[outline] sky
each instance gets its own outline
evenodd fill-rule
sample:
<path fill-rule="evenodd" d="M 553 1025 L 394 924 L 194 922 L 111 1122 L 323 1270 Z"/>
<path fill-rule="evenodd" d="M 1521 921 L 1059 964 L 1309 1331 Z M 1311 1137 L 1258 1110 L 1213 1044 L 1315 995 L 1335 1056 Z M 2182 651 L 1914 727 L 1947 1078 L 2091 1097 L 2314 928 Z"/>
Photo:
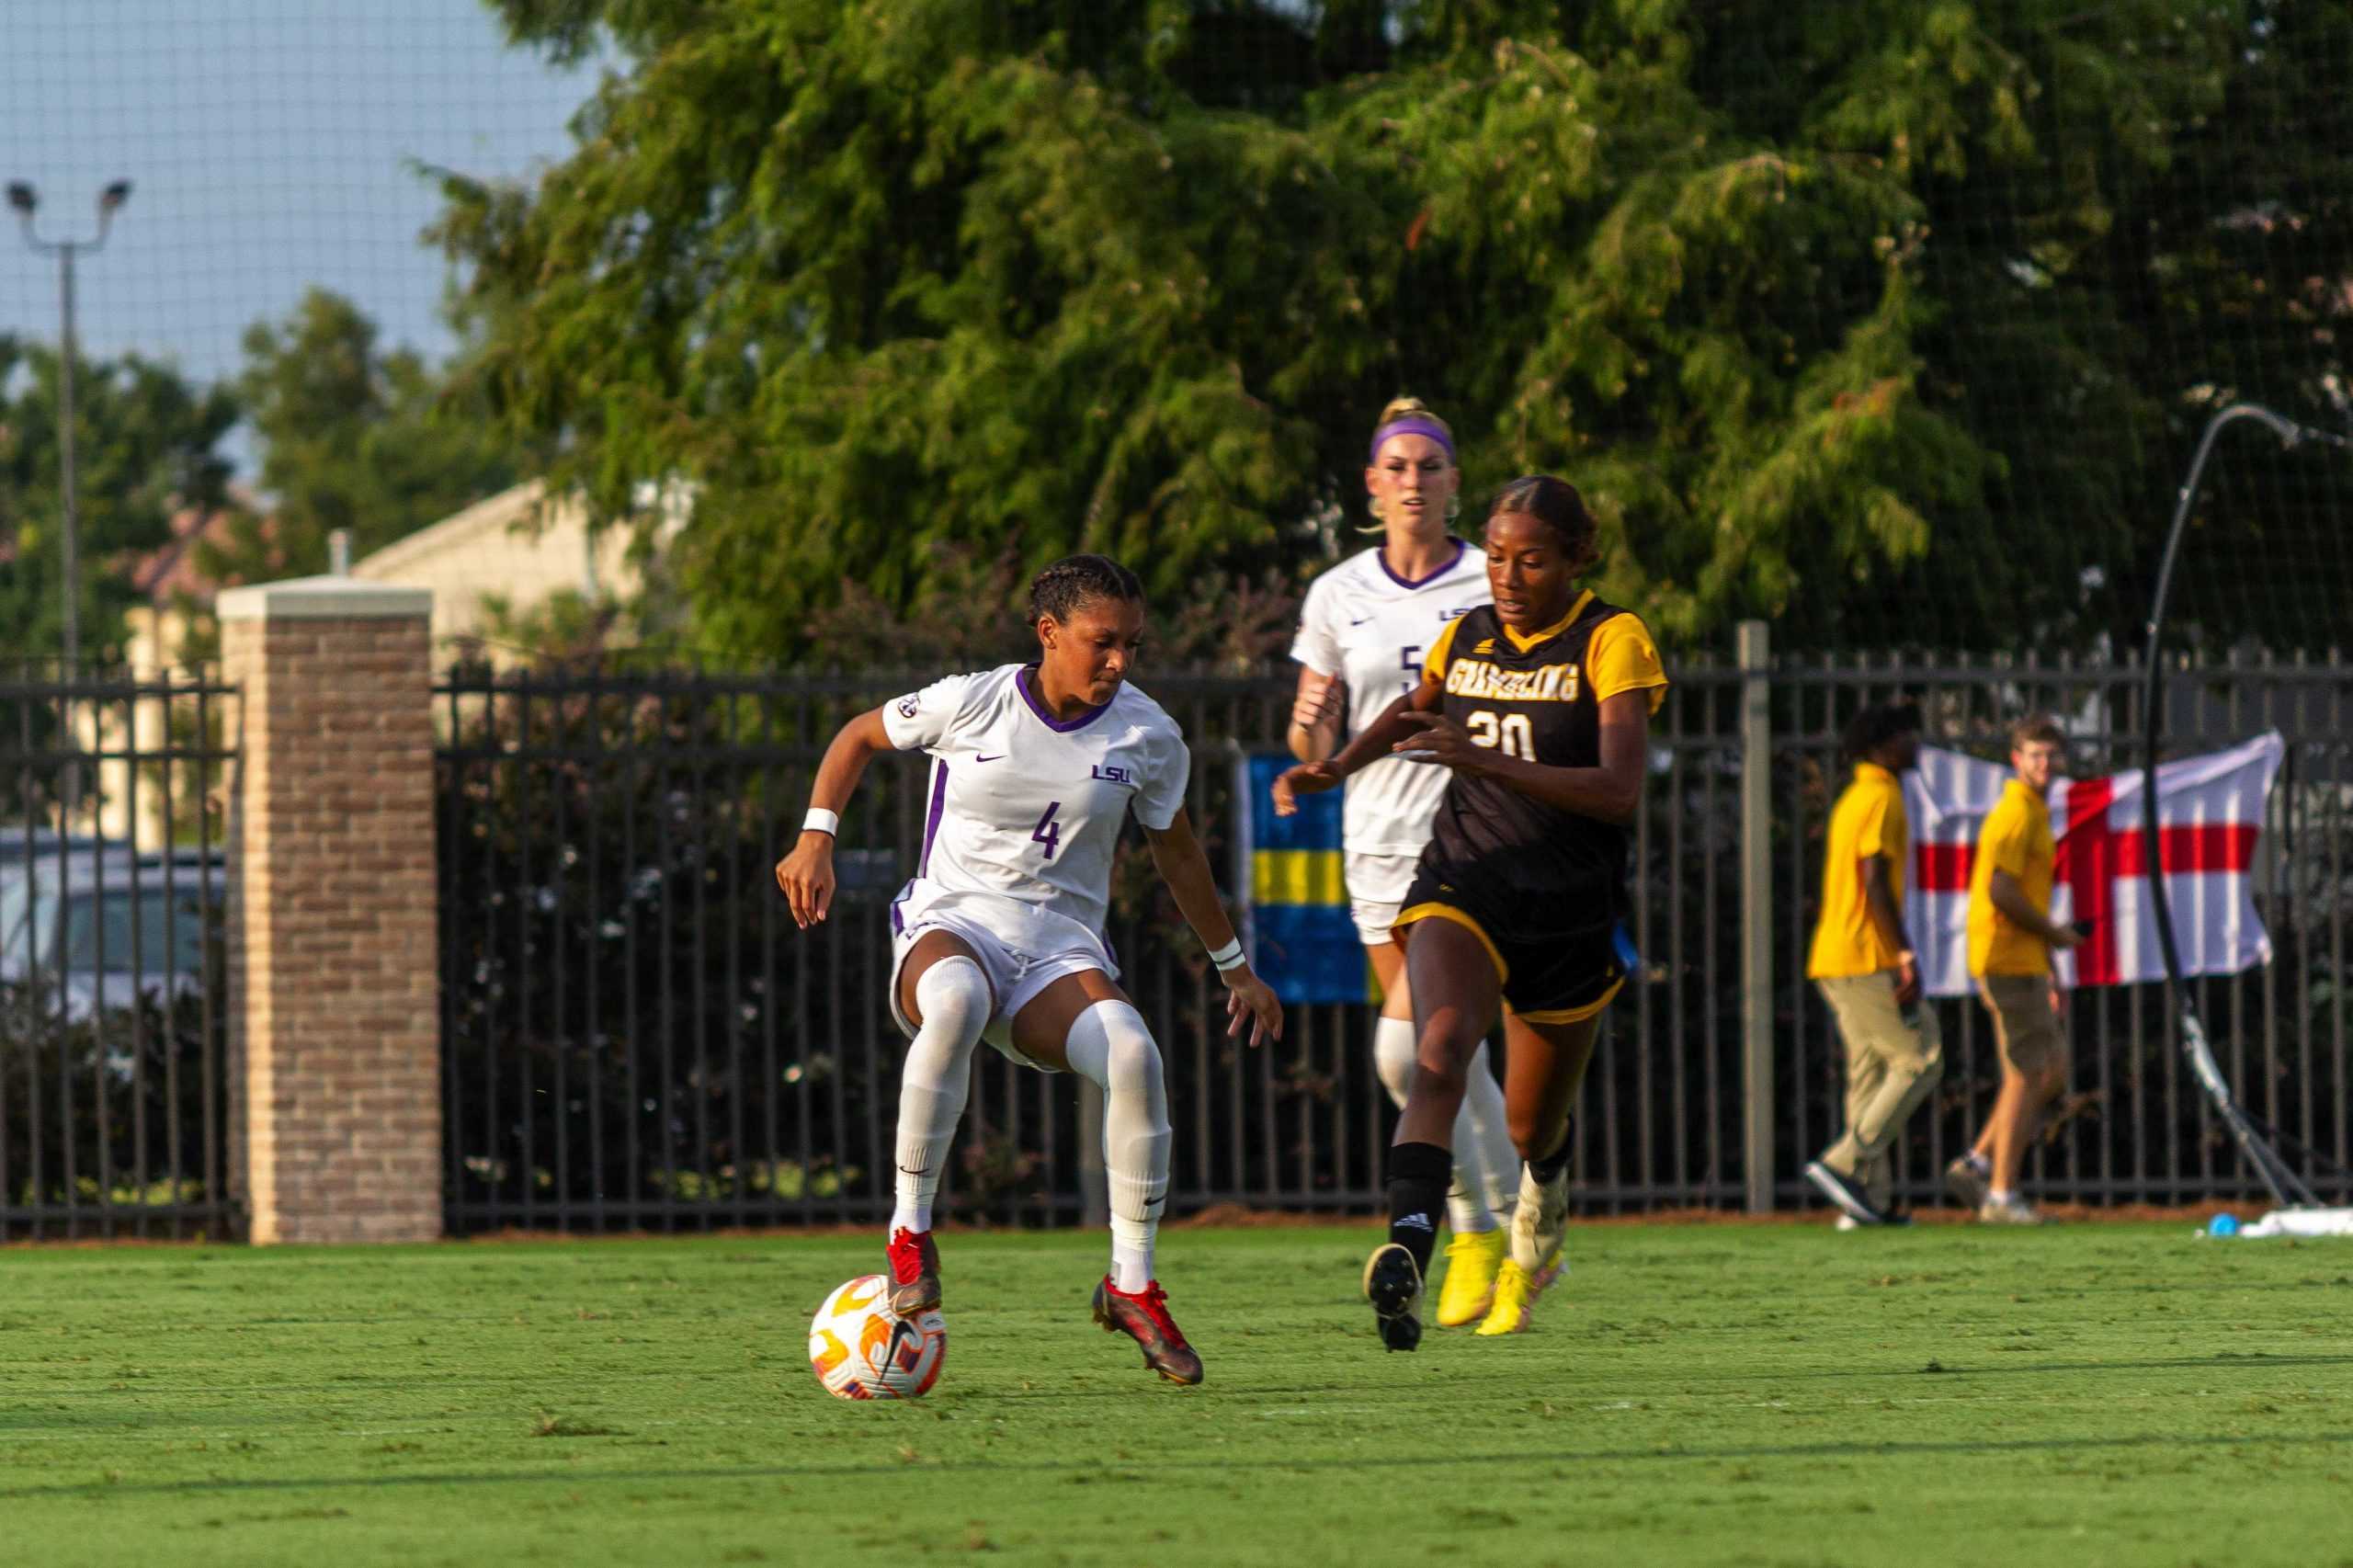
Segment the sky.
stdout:
<path fill-rule="evenodd" d="M 96 196 L 109 180 L 130 178 L 135 189 L 100 251 L 77 264 L 77 329 L 86 357 L 133 351 L 171 361 L 200 381 L 235 373 L 243 332 L 257 319 L 281 319 L 313 284 L 347 295 L 379 323 L 384 339 L 443 357 L 453 341 L 438 312 L 451 275 L 446 258 L 417 238 L 438 211 L 435 188 L 408 166 L 417 161 L 490 178 L 529 176 L 567 153 L 569 119 L 596 85 L 596 68 L 560 73 L 534 52 L 510 49 L 483 0 L 0 0 L 0 181 L 28 180 L 41 194 L 39 225 L 45 237 L 86 237 L 96 232 Z M 27 249 L 11 211 L 0 213 L 0 330 L 53 344 L 59 329 L 58 263 Z M 253 454 L 241 437 L 232 453 L 249 470 Z"/>

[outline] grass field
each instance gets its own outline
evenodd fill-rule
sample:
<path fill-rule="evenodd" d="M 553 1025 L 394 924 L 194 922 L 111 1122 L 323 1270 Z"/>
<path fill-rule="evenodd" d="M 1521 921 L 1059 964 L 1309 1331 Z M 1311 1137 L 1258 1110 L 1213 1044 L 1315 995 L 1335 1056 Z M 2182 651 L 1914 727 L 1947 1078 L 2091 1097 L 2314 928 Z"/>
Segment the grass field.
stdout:
<path fill-rule="evenodd" d="M 824 1397 L 805 1365 L 806 1314 L 831 1286 L 880 1262 L 874 1241 L 837 1236 L 466 1244 L 371 1250 L 100 1249 L 0 1251 L 0 1563 L 250 1564 L 1002 1562 L 1106 1564 L 1491 1562 L 1846 1564 L 2353 1564 L 2353 1243 L 2206 1242 L 2182 1223 L 1836 1234 L 1824 1226 L 1595 1226 L 1572 1233 L 1575 1270 L 1529 1335 L 1496 1341 L 1436 1334 L 1415 1357 L 1381 1354 L 1355 1286 L 1370 1228 L 1178 1231 L 1165 1237 L 1162 1277 L 1210 1371 L 1194 1391 L 1150 1380 L 1132 1346 L 1086 1321 L 1104 1243 L 1095 1234 L 948 1236 L 948 1362 L 935 1394 L 911 1405 L 858 1405 Z"/>

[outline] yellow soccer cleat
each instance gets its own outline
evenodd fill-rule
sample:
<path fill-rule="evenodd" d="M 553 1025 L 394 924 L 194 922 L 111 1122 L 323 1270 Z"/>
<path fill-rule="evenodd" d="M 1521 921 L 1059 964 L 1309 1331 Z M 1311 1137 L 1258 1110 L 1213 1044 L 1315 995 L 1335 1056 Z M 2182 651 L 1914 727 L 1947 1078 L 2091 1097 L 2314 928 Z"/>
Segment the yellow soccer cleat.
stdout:
<path fill-rule="evenodd" d="M 1446 1249 L 1447 1264 L 1437 1312 L 1437 1322 L 1440 1327 L 1454 1327 L 1478 1322 L 1487 1315 L 1495 1298 L 1498 1269 L 1507 1257 L 1507 1233 L 1500 1228 L 1483 1233 L 1455 1233 Z"/>
<path fill-rule="evenodd" d="M 1545 1266 L 1531 1274 L 1512 1258 L 1505 1258 L 1497 1273 L 1492 1306 L 1475 1333 L 1483 1337 L 1525 1332 L 1530 1325 L 1535 1304 L 1543 1292 L 1563 1272 L 1558 1251 L 1554 1252 Z"/>

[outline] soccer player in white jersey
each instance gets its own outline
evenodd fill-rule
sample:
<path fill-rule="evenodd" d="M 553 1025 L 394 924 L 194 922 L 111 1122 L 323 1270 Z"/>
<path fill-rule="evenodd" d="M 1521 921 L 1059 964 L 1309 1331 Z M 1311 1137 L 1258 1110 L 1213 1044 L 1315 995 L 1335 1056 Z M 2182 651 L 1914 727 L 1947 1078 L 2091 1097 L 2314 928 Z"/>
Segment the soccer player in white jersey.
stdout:
<path fill-rule="evenodd" d="M 1459 509 L 1460 474 L 1449 427 L 1417 399 L 1400 398 L 1384 407 L 1372 436 L 1365 479 L 1381 543 L 1324 572 L 1309 586 L 1291 656 L 1302 666 L 1287 743 L 1301 763 L 1323 763 L 1420 682 L 1424 654 L 1453 620 L 1491 599 L 1483 554 L 1449 531 Z M 1344 809 L 1345 877 L 1354 919 L 1382 993 L 1373 1037 L 1376 1071 L 1395 1105 L 1404 1107 L 1415 1063 L 1416 1038 L 1404 955 L 1391 935 L 1448 780 L 1445 769 L 1386 757 L 1348 777 Z M 1517 1193 L 1518 1157 L 1510 1139 L 1503 1094 L 1482 1046 L 1467 1070 L 1467 1086 L 1453 1141 L 1455 1170 L 1447 1205 L 1452 1233 L 1437 1318 L 1443 1327 L 1481 1322 L 1488 1313 L 1507 1247 L 1503 1221 Z"/>
<path fill-rule="evenodd" d="M 1145 614 L 1139 580 L 1108 557 L 1081 554 L 1050 565 L 1031 585 L 1030 614 L 1041 649 L 1038 662 L 948 677 L 852 720 L 835 737 L 818 768 L 803 833 L 776 874 L 801 928 L 824 919 L 835 884 L 831 857 L 837 821 L 870 757 L 883 751 L 923 749 L 934 758 L 921 860 L 891 908 L 894 940 L 889 1006 L 911 1042 L 904 1066 L 896 1141 L 895 1203 L 888 1246 L 892 1309 L 905 1314 L 939 1306 L 942 1292 L 930 1209 L 968 1091 L 971 1052 L 983 1038 L 1019 1064 L 1086 1075 L 1106 1094 L 1104 1142 L 1112 1214 L 1112 1267 L 1094 1292 L 1095 1321 L 1138 1342 L 1147 1366 L 1173 1382 L 1199 1383 L 1203 1365 L 1174 1322 L 1154 1271 L 1154 1246 L 1168 1179 L 1171 1133 L 1160 1053 L 1142 1019 L 1115 982 L 1120 971 L 1103 936 L 1114 855 L 1124 820 L 1133 814 L 1177 908 L 1206 945 L 1228 991 L 1229 1035 L 1281 1038 L 1281 1006 L 1247 963 L 1185 811 L 1190 757 L 1177 723 L 1126 678 L 1141 644 Z"/>

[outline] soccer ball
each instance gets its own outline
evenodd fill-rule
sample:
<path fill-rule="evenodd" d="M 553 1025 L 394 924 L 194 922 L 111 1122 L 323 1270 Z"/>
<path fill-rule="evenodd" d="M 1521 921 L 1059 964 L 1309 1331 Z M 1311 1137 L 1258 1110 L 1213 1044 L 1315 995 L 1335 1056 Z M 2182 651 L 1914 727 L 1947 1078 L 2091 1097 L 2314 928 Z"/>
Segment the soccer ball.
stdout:
<path fill-rule="evenodd" d="M 836 1397 L 854 1400 L 910 1399 L 921 1396 L 936 1383 L 943 1362 L 946 1341 L 944 1320 L 937 1310 L 924 1311 L 910 1321 L 892 1311 L 885 1299 L 887 1281 L 881 1275 L 870 1275 L 849 1280 L 835 1290 L 819 1308 L 810 1329 L 810 1357 L 813 1372 L 824 1388 Z"/>

